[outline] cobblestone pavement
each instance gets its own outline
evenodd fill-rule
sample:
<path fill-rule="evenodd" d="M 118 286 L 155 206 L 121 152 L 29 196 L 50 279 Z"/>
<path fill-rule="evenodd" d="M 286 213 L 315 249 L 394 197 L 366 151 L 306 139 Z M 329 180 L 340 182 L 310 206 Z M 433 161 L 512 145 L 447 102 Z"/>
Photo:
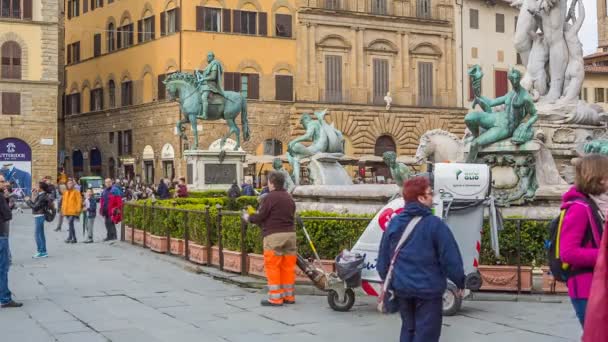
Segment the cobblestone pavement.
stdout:
<path fill-rule="evenodd" d="M 266 342 L 279 341 L 397 341 L 400 324 L 399 316 L 382 316 L 375 311 L 373 298 L 359 297 L 355 308 L 349 313 L 332 312 L 323 296 L 299 296 L 297 305 L 278 308 L 264 308 L 259 305 L 262 294 L 218 281 L 206 276 L 193 273 L 166 261 L 149 251 L 120 242 L 66 245 L 63 241 L 67 234 L 65 229 L 60 233 L 53 232 L 54 225 L 46 226 L 49 259 L 34 260 L 33 218 L 28 214 L 18 214 L 12 224 L 11 241 L 13 264 L 10 275 L 10 285 L 16 299 L 24 302 L 24 308 L 0 310 L 0 341 L 5 342 L 24 342 L 69 341 L 82 342 L 105 341 L 125 342 L 190 341 L 262 341 Z M 461 315 L 444 319 L 442 342 L 472 341 L 511 342 L 577 341 L 581 332 L 569 303 L 479 302 L 465 302 Z M 101 241 L 103 226 L 98 218 L 95 238 Z M 77 227 L 79 238 L 83 228 Z"/>

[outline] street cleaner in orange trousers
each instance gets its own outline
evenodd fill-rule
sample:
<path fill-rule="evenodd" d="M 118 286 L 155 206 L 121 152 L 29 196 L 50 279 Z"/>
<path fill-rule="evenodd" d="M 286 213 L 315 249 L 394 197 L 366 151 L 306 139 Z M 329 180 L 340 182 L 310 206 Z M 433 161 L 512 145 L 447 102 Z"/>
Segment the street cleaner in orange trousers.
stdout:
<path fill-rule="evenodd" d="M 276 172 L 271 172 L 268 177 L 270 193 L 266 194 L 258 209 L 257 213 L 251 214 L 247 213 L 243 214 L 244 219 L 262 227 L 264 255 L 264 264 L 268 282 L 268 299 L 261 301 L 262 306 L 281 306 L 285 304 L 295 304 L 294 286 L 295 282 L 295 271 L 297 256 L 296 236 L 294 220 L 295 210 L 295 203 L 289 193 L 284 189 L 285 179 L 282 173 Z"/>

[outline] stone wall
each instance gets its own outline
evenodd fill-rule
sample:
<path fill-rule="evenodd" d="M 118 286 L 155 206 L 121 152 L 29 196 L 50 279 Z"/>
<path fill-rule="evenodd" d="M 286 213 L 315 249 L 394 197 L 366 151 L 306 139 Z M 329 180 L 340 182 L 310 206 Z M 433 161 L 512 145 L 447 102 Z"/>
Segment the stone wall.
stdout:
<path fill-rule="evenodd" d="M 50 176 L 55 177 L 56 173 L 57 149 L 56 141 L 57 135 L 57 84 L 49 84 L 18 81 L 12 82 L 2 81 L 0 85 L 0 92 L 19 92 L 21 96 L 21 115 L 3 116 L 0 122 L 0 138 L 18 138 L 29 144 L 32 149 L 32 178 L 34 182 L 44 176 Z M 53 139 L 53 145 L 41 145 L 41 139 Z"/>
<path fill-rule="evenodd" d="M 154 168 L 161 171 L 162 163 L 159 152 L 167 142 L 175 148 L 175 175 L 180 176 L 185 174 L 185 163 L 181 157 L 183 143 L 175 134 L 175 124 L 179 117 L 179 110 L 176 103 L 165 101 L 91 113 L 72 115 L 65 118 L 66 150 L 69 156 L 76 149 L 87 152 L 94 148 L 100 149 L 102 157 L 102 171 L 104 176 L 109 173 L 108 164 L 111 157 L 118 162 L 117 131 L 132 130 L 133 154 L 127 157 L 135 159 L 135 175 L 143 175 L 143 151 L 146 146 L 151 146 L 155 155 Z M 463 118 L 465 111 L 461 109 L 449 108 L 431 108 L 397 107 L 388 112 L 376 106 L 341 106 L 336 105 L 328 107 L 330 113 L 326 119 L 342 131 L 350 142 L 355 156 L 374 154 L 374 148 L 377 138 L 382 135 L 390 135 L 396 143 L 399 154 L 413 156 L 416 150 L 419 137 L 428 130 L 439 128 L 459 134 L 464 132 Z M 248 103 L 248 115 L 252 134 L 249 142 L 243 142 L 243 148 L 247 153 L 255 154 L 258 147 L 268 139 L 278 139 L 286 147 L 289 141 L 304 132 L 299 123 L 299 119 L 302 113 L 317 110 L 328 106 L 323 104 L 296 104 L 272 102 L 257 102 L 253 101 Z M 204 149 L 228 131 L 224 121 L 206 122 L 197 124 L 203 129 L 199 139 L 199 146 Z M 89 160 L 84 160 L 84 175 L 89 173 Z M 114 132 L 114 143 L 109 142 L 110 132 Z M 161 177 L 161 173 L 155 170 L 155 181 Z M 186 133 L 191 137 L 191 127 L 187 127 Z"/>

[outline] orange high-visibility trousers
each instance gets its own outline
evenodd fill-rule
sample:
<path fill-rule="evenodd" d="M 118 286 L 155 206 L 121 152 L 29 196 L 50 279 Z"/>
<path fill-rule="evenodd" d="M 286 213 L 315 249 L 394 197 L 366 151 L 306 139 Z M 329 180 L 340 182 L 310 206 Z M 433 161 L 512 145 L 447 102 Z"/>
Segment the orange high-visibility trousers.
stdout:
<path fill-rule="evenodd" d="M 296 237 L 295 233 L 275 233 L 264 238 L 264 263 L 268 284 L 268 301 L 275 304 L 281 304 L 285 301 L 291 302 L 295 302 L 295 270 L 297 258 L 296 253 Z"/>

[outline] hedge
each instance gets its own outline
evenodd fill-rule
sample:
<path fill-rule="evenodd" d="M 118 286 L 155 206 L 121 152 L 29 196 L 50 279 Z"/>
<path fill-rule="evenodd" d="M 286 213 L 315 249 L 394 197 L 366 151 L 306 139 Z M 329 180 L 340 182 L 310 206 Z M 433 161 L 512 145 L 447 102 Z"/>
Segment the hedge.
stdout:
<path fill-rule="evenodd" d="M 156 201 L 153 207 L 146 203 L 146 207 L 133 206 L 127 205 L 125 209 L 125 224 L 134 227 L 145 227 L 148 232 L 155 235 L 166 236 L 168 228 L 172 237 L 183 238 L 185 227 L 185 213 L 177 210 L 172 207 L 197 211 L 188 213 L 188 222 L 190 239 L 205 246 L 207 242 L 207 228 L 204 205 L 191 203 L 175 205 L 168 203 L 172 200 L 165 201 Z M 328 259 L 333 259 L 345 248 L 351 248 L 371 220 L 371 216 L 358 216 L 364 220 L 356 221 L 338 220 L 342 217 L 353 217 L 353 215 L 347 215 L 314 211 L 300 212 L 301 217 L 335 217 L 335 220 L 305 221 L 306 227 L 321 258 Z M 240 215 L 228 214 L 222 216 L 222 237 L 223 247 L 229 250 L 240 251 L 241 245 L 241 226 Z M 245 242 L 245 248 L 248 253 L 256 253 L 261 254 L 263 250 L 261 229 L 254 225 L 248 225 Z M 213 205 L 209 210 L 211 241 L 213 245 L 217 244 L 217 210 Z M 313 254 L 302 230 L 297 228 L 299 251 L 304 257 L 312 257 Z M 147 217 L 144 223 L 144 209 Z"/>
<path fill-rule="evenodd" d="M 193 198 L 162 200 L 156 201 L 153 208 L 150 200 L 138 201 L 139 204 L 145 204 L 148 218 L 144 225 L 143 207 L 125 206 L 125 224 L 134 227 L 145 227 L 151 234 L 166 236 L 168 226 L 172 237 L 183 238 L 185 227 L 185 213 L 171 209 L 176 208 L 196 211 L 188 213 L 188 220 L 190 239 L 204 246 L 207 242 L 207 227 L 205 216 L 205 207 L 209 204 L 211 239 L 212 244 L 217 244 L 217 213 L 216 204 L 220 204 L 227 210 L 238 210 L 250 205 L 257 207 L 257 197 L 241 197 L 231 202 L 224 197 L 214 198 Z M 299 213 L 302 217 L 324 217 L 333 219 L 304 221 L 308 232 L 321 258 L 332 259 L 346 248 L 351 248 L 364 231 L 372 217 L 364 215 L 359 216 L 315 211 L 306 211 Z M 517 222 L 506 219 L 503 230 L 499 231 L 500 257 L 496 258 L 491 248 L 489 226 L 487 222 L 484 224 L 481 247 L 480 263 L 486 265 L 517 265 L 518 259 Z M 527 221 L 523 220 L 521 230 L 521 244 L 518 249 L 521 254 L 521 265 L 532 265 L 535 261 L 538 266 L 546 263 L 546 255 L 545 242 L 548 237 L 548 221 Z M 240 252 L 240 215 L 222 215 L 222 235 L 224 248 Z M 246 252 L 262 254 L 262 238 L 261 229 L 254 225 L 248 225 L 246 236 Z M 313 254 L 302 230 L 298 228 L 297 232 L 299 252 L 306 257 L 312 257 Z M 340 218 L 351 218 L 359 217 L 364 220 L 340 220 Z"/>
<path fill-rule="evenodd" d="M 480 263 L 486 265 L 517 265 L 518 259 L 518 249 L 521 254 L 521 265 L 527 266 L 531 266 L 535 263 L 538 266 L 547 264 L 547 251 L 545 247 L 545 242 L 549 236 L 548 228 L 550 221 L 540 221 L 522 220 L 520 237 L 521 241 L 518 248 L 517 221 L 506 219 L 503 226 L 503 230 L 499 231 L 499 237 L 500 257 L 496 258 L 490 244 L 490 236 L 489 223 L 485 222 L 482 237 L 482 247 L 480 259 Z"/>

